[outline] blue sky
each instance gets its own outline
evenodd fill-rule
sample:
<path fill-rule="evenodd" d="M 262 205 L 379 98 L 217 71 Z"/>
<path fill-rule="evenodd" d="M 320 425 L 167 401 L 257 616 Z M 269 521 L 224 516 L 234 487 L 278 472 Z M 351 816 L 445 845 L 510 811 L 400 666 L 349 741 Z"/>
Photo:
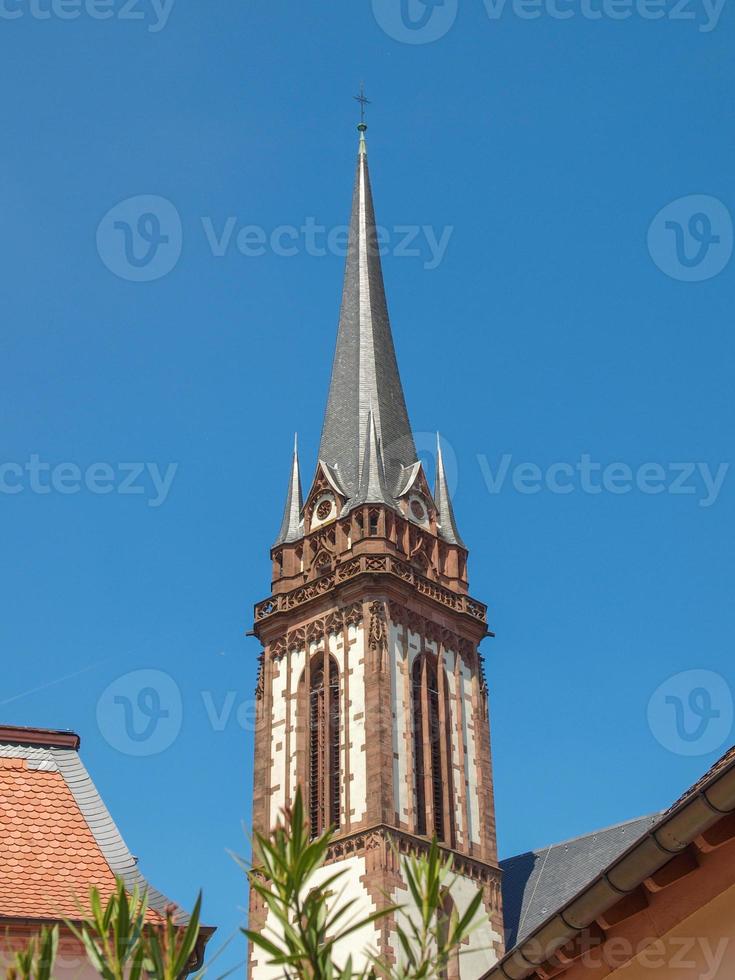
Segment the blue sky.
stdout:
<path fill-rule="evenodd" d="M 378 217 L 389 239 L 383 270 L 411 421 L 425 450 L 438 427 L 456 467 L 456 519 L 470 550 L 471 591 L 487 602 L 497 638 L 483 644 L 489 680 L 500 848 L 507 855 L 661 808 L 697 777 L 732 737 L 733 636 L 732 309 L 732 9 L 588 0 L 499 5 L 467 0 L 435 9 L 371 2 L 311 4 L 176 0 L 166 11 L 146 0 L 133 7 L 5 0 L 0 11 L 2 347 L 2 707 L 3 722 L 74 729 L 81 734 L 83 758 L 147 876 L 185 905 L 204 887 L 206 918 L 225 940 L 241 920 L 245 886 L 226 850 L 244 851 L 251 796 L 252 702 L 259 644 L 243 635 L 269 586 L 268 550 L 280 521 L 293 430 L 298 427 L 305 473 L 313 472 L 336 327 L 343 262 L 338 248 L 308 244 L 306 228 L 338 229 L 347 220 L 356 147 L 354 92 L 364 78 L 368 96 L 370 165 Z M 168 712 L 149 742 L 129 739 L 121 718 L 143 689 L 143 713 Z M 123 235 L 140 232 L 133 253 L 122 252 Z M 160 254 L 161 266 L 146 266 L 147 246 Z M 151 218 L 135 223 L 140 195 Z M 674 727 L 676 704 L 684 709 L 684 729 Z M 437 262 L 430 241 L 448 242 Z"/>

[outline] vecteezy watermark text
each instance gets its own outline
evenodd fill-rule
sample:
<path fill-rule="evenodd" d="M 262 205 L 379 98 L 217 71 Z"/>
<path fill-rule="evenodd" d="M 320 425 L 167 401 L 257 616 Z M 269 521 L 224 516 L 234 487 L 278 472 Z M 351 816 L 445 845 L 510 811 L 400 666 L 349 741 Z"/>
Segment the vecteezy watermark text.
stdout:
<path fill-rule="evenodd" d="M 708 33 L 716 28 L 725 5 L 725 0 L 482 0 L 489 21 L 498 21 L 504 17 L 515 17 L 521 20 L 536 20 L 542 17 L 562 21 L 577 18 L 592 21 L 622 21 L 634 18 L 651 21 L 663 20 L 695 22 L 700 33 Z M 456 21 L 460 0 L 372 0 L 372 10 L 376 21 L 385 34 L 402 43 L 416 45 L 431 43 L 445 36 Z"/>
<path fill-rule="evenodd" d="M 600 971 L 602 967 L 606 967 L 605 973 L 622 969 L 634 962 L 639 969 L 663 976 L 680 976 L 695 977 L 699 980 L 712 980 L 721 975 L 720 970 L 732 941 L 730 937 L 681 935 L 661 937 L 654 935 L 644 935 L 634 941 L 626 936 L 609 936 L 603 944 L 600 939 L 599 934 L 588 928 L 581 931 L 576 940 L 580 962 L 589 971 Z M 546 954 L 543 942 L 533 937 L 526 941 L 524 949 L 528 955 L 543 958 Z"/>
<path fill-rule="evenodd" d="M 119 201 L 102 216 L 96 231 L 97 251 L 104 265 L 117 277 L 132 282 L 151 282 L 162 278 L 176 267 L 183 250 L 183 228 L 181 216 L 172 201 L 158 195 L 142 194 Z M 269 255 L 288 258 L 301 254 L 317 257 L 331 255 L 345 257 L 348 249 L 349 229 L 348 225 L 326 226 L 309 215 L 297 224 L 281 224 L 271 228 L 247 222 L 236 216 L 221 217 L 201 216 L 199 221 L 207 247 L 216 259 L 236 253 L 250 260 Z M 367 245 L 379 254 L 422 261 L 424 270 L 435 270 L 444 259 L 454 226 L 435 227 L 424 223 L 375 227 L 375 239 Z"/>
<path fill-rule="evenodd" d="M 645 20 L 697 21 L 698 30 L 703 33 L 711 32 L 718 24 L 726 0 L 483 0 L 489 20 L 499 20 L 506 10 L 519 19 L 534 20 L 544 16 L 557 20 L 567 20 L 574 17 L 595 21 L 604 19 L 620 21 L 635 17 Z"/>
<path fill-rule="evenodd" d="M 0 20 L 16 20 L 26 17 L 37 21 L 58 20 L 70 21 L 85 17 L 95 20 L 143 21 L 150 33 L 157 33 L 164 29 L 169 19 L 175 0 L 0 0 Z"/>
<path fill-rule="evenodd" d="M 83 491 L 97 495 L 115 494 L 122 495 L 143 495 L 147 497 L 147 506 L 154 508 L 161 506 L 167 500 L 179 463 L 170 463 L 161 468 L 158 463 L 146 462 L 94 462 L 83 468 L 72 462 L 51 463 L 43 460 L 36 454 L 32 454 L 23 463 L 15 461 L 0 461 L 0 494 L 12 496 L 23 493 L 46 495 L 53 493 L 72 496 Z"/>
<path fill-rule="evenodd" d="M 488 491 L 493 494 L 500 494 L 508 485 L 518 493 L 529 495 L 543 491 L 562 495 L 578 492 L 595 495 L 605 492 L 617 495 L 627 494 L 635 490 L 646 495 L 663 494 L 696 496 L 700 507 L 708 507 L 715 503 L 722 489 L 730 464 L 723 462 L 713 468 L 706 462 L 673 462 L 665 465 L 657 462 L 642 463 L 635 468 L 623 462 L 595 462 L 589 454 L 582 454 L 576 462 L 555 462 L 543 468 L 535 463 L 523 461 L 514 464 L 512 453 L 504 453 L 495 465 L 483 454 L 478 454 L 477 458 Z"/>
<path fill-rule="evenodd" d="M 320 224 L 312 217 L 306 217 L 300 225 L 280 225 L 270 230 L 257 225 L 241 223 L 236 216 L 230 216 L 217 227 L 211 217 L 202 217 L 201 221 L 207 241 L 214 257 L 223 257 L 234 247 L 245 257 L 260 257 L 270 253 L 282 257 L 292 257 L 302 253 L 315 257 L 330 255 L 346 257 L 348 248 L 349 226 L 341 225 L 330 227 Z M 453 231 L 452 225 L 436 229 L 430 225 L 396 225 L 391 227 L 376 226 L 375 250 L 382 256 L 388 254 L 394 257 L 424 258 L 423 268 L 429 270 L 437 268 L 444 256 Z"/>

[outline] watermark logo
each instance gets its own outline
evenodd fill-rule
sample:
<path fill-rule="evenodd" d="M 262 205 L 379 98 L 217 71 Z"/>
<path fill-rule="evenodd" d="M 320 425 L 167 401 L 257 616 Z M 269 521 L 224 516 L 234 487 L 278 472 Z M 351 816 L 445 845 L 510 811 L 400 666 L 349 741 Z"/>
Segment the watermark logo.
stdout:
<path fill-rule="evenodd" d="M 99 729 L 108 744 L 123 754 L 140 757 L 158 754 L 164 751 L 174 743 L 181 729 L 183 715 L 181 694 L 178 686 L 171 676 L 160 670 L 144 669 L 125 674 L 114 681 L 107 687 L 98 700 L 96 716 Z"/>
<path fill-rule="evenodd" d="M 731 215 L 726 206 L 718 199 L 708 195 L 690 195 L 671 202 L 659 211 L 649 226 L 647 237 L 648 250 L 654 262 L 662 272 L 674 279 L 689 282 L 698 282 L 713 278 L 723 270 L 731 257 L 733 246 L 733 227 Z"/>
<path fill-rule="evenodd" d="M 418 45 L 433 42 L 444 36 L 452 27 L 456 18 L 458 7 L 458 0 L 372 0 L 373 14 L 378 24 L 387 35 L 399 42 Z"/>
<path fill-rule="evenodd" d="M 733 723 L 733 698 L 731 689 L 723 677 L 715 672 L 701 669 L 682 672 L 667 679 L 652 695 L 647 708 L 648 724 L 655 738 L 663 747 L 676 754 L 686 756 L 701 756 L 718 749 L 729 737 Z"/>
<path fill-rule="evenodd" d="M 183 237 L 181 219 L 175 206 L 165 198 L 154 195 L 139 195 L 121 201 L 108 211 L 99 223 L 96 236 L 98 253 L 106 267 L 119 278 L 135 282 L 149 282 L 162 278 L 174 268 L 181 254 Z"/>

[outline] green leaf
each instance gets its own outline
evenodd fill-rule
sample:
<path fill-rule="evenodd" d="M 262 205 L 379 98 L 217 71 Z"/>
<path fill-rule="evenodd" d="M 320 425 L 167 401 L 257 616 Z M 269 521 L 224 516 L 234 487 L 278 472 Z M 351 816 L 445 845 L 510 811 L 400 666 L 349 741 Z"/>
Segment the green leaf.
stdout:
<path fill-rule="evenodd" d="M 478 890 L 466 909 L 464 913 L 459 919 L 452 935 L 452 946 L 458 946 L 464 938 L 477 914 L 482 900 L 482 892 Z"/>
<path fill-rule="evenodd" d="M 273 942 L 269 940 L 260 933 L 246 929 L 241 930 L 251 942 L 261 948 L 275 957 L 279 957 L 283 955 L 283 951 Z"/>

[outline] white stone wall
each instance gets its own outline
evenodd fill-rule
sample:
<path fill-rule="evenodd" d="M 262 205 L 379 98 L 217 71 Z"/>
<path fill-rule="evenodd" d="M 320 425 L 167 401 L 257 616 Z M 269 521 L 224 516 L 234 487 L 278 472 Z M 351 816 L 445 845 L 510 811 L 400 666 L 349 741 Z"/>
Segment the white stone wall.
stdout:
<path fill-rule="evenodd" d="M 340 680 L 340 741 L 342 822 L 345 824 L 346 786 L 349 778 L 351 821 L 355 823 L 365 818 L 367 787 L 365 696 L 365 644 L 363 626 L 350 625 L 348 629 L 348 653 L 344 649 L 343 632 L 333 633 L 328 636 L 329 651 L 337 662 Z M 273 661 L 272 700 L 272 730 L 270 820 L 274 824 L 287 801 L 293 799 L 297 783 L 297 764 L 298 730 L 308 731 L 308 718 L 299 719 L 298 693 L 306 662 L 306 650 L 291 649 L 288 655 Z M 319 643 L 311 642 L 308 649 L 310 658 L 323 647 Z M 346 700 L 345 670 L 349 671 L 348 696 Z"/>
<path fill-rule="evenodd" d="M 422 637 L 418 633 L 405 629 L 404 634 L 407 638 L 407 648 L 404 652 L 405 702 L 405 728 L 408 736 L 397 750 L 394 746 L 394 752 L 397 751 L 402 755 L 406 776 L 404 785 L 406 794 L 410 799 L 410 806 L 407 812 L 406 819 L 411 830 L 411 824 L 415 822 L 415 783 L 412 759 L 413 755 L 412 680 L 412 671 L 415 659 L 421 653 Z"/>
<path fill-rule="evenodd" d="M 395 807 L 399 822 L 407 824 L 409 820 L 409 796 L 411 789 L 408 766 L 408 744 L 411 737 L 410 716 L 410 689 L 407 671 L 407 652 L 404 648 L 401 636 L 401 628 L 390 621 L 389 628 L 388 657 L 391 675 L 393 772 L 393 782 L 395 797 Z"/>
<path fill-rule="evenodd" d="M 475 731 L 472 696 L 473 690 L 473 678 L 469 667 L 460 660 L 460 675 L 461 695 L 463 706 L 463 730 L 465 747 L 465 773 L 467 781 L 467 804 L 468 836 L 473 843 L 480 844 L 480 827 L 479 796 L 476 789 L 477 785 L 477 749 Z"/>
<path fill-rule="evenodd" d="M 297 781 L 297 748 L 298 726 L 300 722 L 298 715 L 298 701 L 297 694 L 299 681 L 305 669 L 306 657 L 304 650 L 293 650 L 290 654 L 290 662 L 291 668 L 289 684 L 290 703 L 289 716 L 289 748 L 290 758 L 288 762 L 288 785 L 289 799 L 293 799 L 295 793 Z"/>
<path fill-rule="evenodd" d="M 364 918 L 376 910 L 375 904 L 372 900 L 362 879 L 366 872 L 366 863 L 364 856 L 353 856 L 322 867 L 314 876 L 311 883 L 312 888 L 341 869 L 345 873 L 334 886 L 340 896 L 334 900 L 337 905 L 352 899 L 357 900 L 343 920 L 345 924 L 352 916 L 356 919 Z M 371 924 L 353 933 L 342 943 L 336 944 L 334 954 L 335 961 L 341 966 L 351 954 L 354 968 L 359 969 L 368 964 L 367 950 L 377 953 L 378 928 Z M 253 969 L 253 980 L 281 980 L 284 968 L 268 965 L 266 952 L 255 949 L 254 958 L 257 962 Z M 269 912 L 263 934 L 276 942 L 282 935 L 275 917 Z"/>
<path fill-rule="evenodd" d="M 275 823 L 281 810 L 286 802 L 287 769 L 286 750 L 286 720 L 287 662 L 285 657 L 273 662 L 272 697 L 272 734 L 271 767 L 271 793 L 270 808 L 271 822 Z"/>
<path fill-rule="evenodd" d="M 366 724 L 365 709 L 365 634 L 362 626 L 357 627 L 350 625 L 348 633 L 349 649 L 348 660 L 349 670 L 349 765 L 351 822 L 356 823 L 362 820 L 365 816 L 367 796 Z M 344 665 L 340 662 L 340 669 L 342 674 Z"/>
<path fill-rule="evenodd" d="M 446 650 L 445 655 L 447 688 L 451 714 L 451 745 L 453 780 L 453 798 L 455 817 L 455 826 L 458 839 L 463 841 L 465 834 L 462 800 L 465 784 L 465 775 L 462 770 L 459 746 L 459 739 L 462 727 L 457 718 L 457 686 L 455 678 L 455 668 L 457 657 L 454 651 Z"/>
<path fill-rule="evenodd" d="M 481 911 L 478 915 L 479 927 L 471 933 L 468 943 L 463 945 L 459 957 L 460 980 L 476 980 L 494 965 L 497 960 L 496 950 L 501 940 L 500 936 L 493 928 L 487 910 L 483 910 L 481 905 Z M 458 913 L 463 914 L 476 893 L 478 886 L 470 879 L 461 876 L 450 874 L 447 880 L 447 887 Z M 397 914 L 403 929 L 407 931 L 407 919 L 418 925 L 420 921 L 419 911 L 407 887 L 399 887 L 394 890 L 391 901 L 403 907 Z M 402 961 L 397 933 L 393 932 L 391 936 L 391 945 L 398 958 L 398 963 Z"/>
<path fill-rule="evenodd" d="M 487 911 L 481 907 L 481 911 L 478 920 L 482 916 L 482 925 L 470 935 L 468 944 L 463 947 L 459 959 L 461 980 L 475 980 L 489 970 L 497 960 L 496 949 L 500 948 L 502 937 L 494 930 Z M 459 875 L 451 890 L 452 898 L 460 914 L 464 911 L 476 894 L 477 886 L 472 880 Z"/>
<path fill-rule="evenodd" d="M 420 634 L 419 634 L 407 629 L 408 643 L 408 654 L 407 665 L 409 681 L 411 676 L 411 671 L 415 657 L 420 653 L 422 640 Z"/>

